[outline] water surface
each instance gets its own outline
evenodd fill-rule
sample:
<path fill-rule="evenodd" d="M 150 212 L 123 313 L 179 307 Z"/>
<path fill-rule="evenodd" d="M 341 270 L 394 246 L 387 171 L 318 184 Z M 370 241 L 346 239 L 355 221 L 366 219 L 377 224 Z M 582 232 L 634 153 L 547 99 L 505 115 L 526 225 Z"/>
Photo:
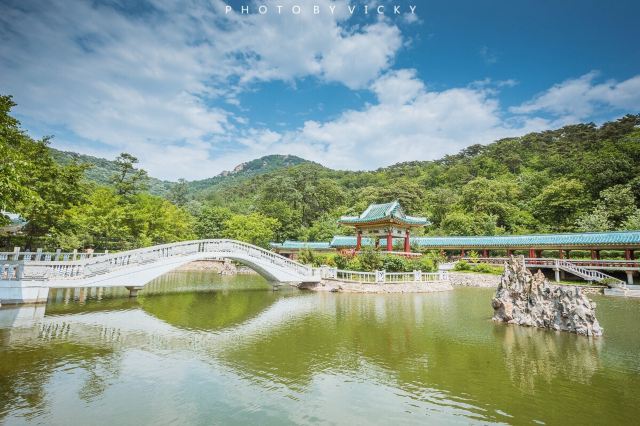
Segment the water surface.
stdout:
<path fill-rule="evenodd" d="M 207 272 L 174 272 L 158 279 L 131 301 L 123 289 L 61 290 L 51 293 L 47 306 L 0 309 L 0 421 L 9 424 L 335 424 L 423 424 L 428 421 L 447 424 L 492 423 L 525 424 L 633 424 L 640 416 L 638 393 L 640 389 L 640 300 L 597 297 L 598 315 L 606 336 L 595 340 L 569 334 L 492 323 L 491 290 L 469 288 L 434 294 L 318 294 L 285 288 L 275 293 L 263 279 L 253 275 L 223 277 Z"/>

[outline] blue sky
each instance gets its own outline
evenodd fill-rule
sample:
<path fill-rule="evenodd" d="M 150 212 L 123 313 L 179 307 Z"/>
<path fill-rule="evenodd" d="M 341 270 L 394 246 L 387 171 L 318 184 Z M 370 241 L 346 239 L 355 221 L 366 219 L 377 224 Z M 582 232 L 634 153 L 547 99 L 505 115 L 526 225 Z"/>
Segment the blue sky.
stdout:
<path fill-rule="evenodd" d="M 469 145 L 585 121 L 598 123 L 640 111 L 640 3 L 632 1 L 423 1 L 338 1 L 324 0 L 204 1 L 150 0 L 145 2 L 60 0 L 14 1 L 0 3 L 0 92 L 13 95 L 22 124 L 33 136 L 54 135 L 53 147 L 111 158 L 123 151 L 134 153 L 153 176 L 171 179 L 209 177 L 245 161 L 267 154 L 294 154 L 338 169 L 372 169 L 402 161 L 435 159 Z M 248 6 L 251 13 L 241 15 L 241 6 Z M 377 6 L 384 6 L 385 14 L 375 14 Z M 393 6 L 400 6 L 401 15 L 392 14 Z"/>

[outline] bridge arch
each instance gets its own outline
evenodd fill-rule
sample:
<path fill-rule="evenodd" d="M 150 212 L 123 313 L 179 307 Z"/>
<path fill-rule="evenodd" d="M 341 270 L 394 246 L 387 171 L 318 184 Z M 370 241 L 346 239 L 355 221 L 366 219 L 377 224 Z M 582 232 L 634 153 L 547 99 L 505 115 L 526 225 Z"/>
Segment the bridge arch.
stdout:
<path fill-rule="evenodd" d="M 29 254 L 29 258 L 11 260 L 11 271 L 6 273 L 9 288 L 107 287 L 112 286 L 142 287 L 154 279 L 183 265 L 197 260 L 212 259 L 230 259 L 246 265 L 254 270 L 271 282 L 284 283 L 318 282 L 320 278 L 311 267 L 304 265 L 262 248 L 234 240 L 214 239 L 180 242 L 109 254 L 77 259 L 77 254 L 62 254 L 65 260 L 60 260 L 60 253 L 55 257 Z"/>

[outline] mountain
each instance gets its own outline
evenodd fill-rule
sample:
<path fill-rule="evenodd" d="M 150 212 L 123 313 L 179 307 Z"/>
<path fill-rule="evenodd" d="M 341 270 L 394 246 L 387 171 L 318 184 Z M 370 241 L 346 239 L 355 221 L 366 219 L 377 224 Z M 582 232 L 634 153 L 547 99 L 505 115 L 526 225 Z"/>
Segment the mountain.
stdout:
<path fill-rule="evenodd" d="M 118 169 L 115 161 L 109 160 L 102 158 L 66 151 L 61 151 L 53 148 L 49 148 L 52 156 L 57 163 L 64 165 L 74 162 L 88 164 L 91 166 L 85 173 L 87 179 L 102 185 L 109 185 L 111 176 L 117 173 Z M 158 179 L 153 177 L 149 177 L 149 192 L 155 195 L 162 195 L 166 194 L 173 184 L 173 182 Z"/>
<path fill-rule="evenodd" d="M 316 164 L 312 162 L 293 155 L 269 155 L 240 164 L 230 171 L 225 171 L 214 177 L 187 182 L 188 193 L 194 196 L 201 193 L 206 192 L 224 184 L 232 184 L 259 175 L 302 164 Z M 85 163 L 92 166 L 85 172 L 87 179 L 102 185 L 108 185 L 111 177 L 119 170 L 115 161 L 97 157 L 49 148 L 54 160 L 58 163 L 64 165 L 74 162 Z M 166 195 L 175 182 L 149 177 L 149 192 L 155 195 Z"/>
<path fill-rule="evenodd" d="M 245 179 L 275 171 L 280 169 L 284 169 L 302 164 L 317 164 L 293 155 L 268 155 L 251 161 L 239 164 L 231 171 L 224 171 L 218 175 L 210 178 L 188 182 L 189 193 L 194 195 L 209 191 L 220 186 L 236 183 Z"/>

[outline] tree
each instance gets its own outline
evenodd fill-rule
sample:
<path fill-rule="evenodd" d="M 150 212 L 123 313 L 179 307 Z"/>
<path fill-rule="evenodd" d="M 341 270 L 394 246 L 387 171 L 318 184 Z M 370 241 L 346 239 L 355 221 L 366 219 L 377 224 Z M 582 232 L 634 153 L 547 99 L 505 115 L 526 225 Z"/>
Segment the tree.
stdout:
<path fill-rule="evenodd" d="M 66 166 L 60 166 L 53 161 L 48 147 L 49 139 L 47 138 L 37 141 L 30 138 L 21 130 L 19 121 L 10 115 L 11 108 L 16 105 L 10 96 L 0 96 L 0 150 L 2 157 L 0 164 L 0 210 L 18 213 L 28 221 L 25 231 L 27 234 L 28 246 L 34 237 L 43 237 L 60 225 L 60 219 L 64 210 L 81 202 L 85 191 L 82 181 L 86 166 L 73 163 Z M 0 222 L 4 221 L 4 216 L 0 215 Z"/>
<path fill-rule="evenodd" d="M 585 209 L 589 204 L 589 200 L 585 193 L 584 185 L 580 182 L 574 179 L 561 178 L 552 182 L 544 188 L 540 194 L 533 201 L 534 215 L 540 220 L 551 225 L 554 228 L 558 230 L 572 230 L 577 218 Z"/>
<path fill-rule="evenodd" d="M 173 184 L 170 189 L 167 198 L 174 204 L 181 207 L 186 205 L 188 201 L 188 184 L 186 180 L 182 178 L 180 178 L 177 183 Z"/>
<path fill-rule="evenodd" d="M 275 231 L 280 225 L 277 219 L 271 218 L 258 213 L 254 213 L 247 215 L 234 215 L 224 222 L 224 233 L 225 237 L 246 242 L 266 248 L 273 239 L 275 235 Z"/>
<path fill-rule="evenodd" d="M 597 204 L 598 208 L 605 212 L 608 220 L 614 228 L 618 228 L 626 219 L 636 211 L 635 200 L 634 194 L 629 186 L 625 185 L 615 185 L 600 192 L 600 198 Z"/>
<path fill-rule="evenodd" d="M 595 208 L 592 212 L 585 214 L 579 218 L 576 222 L 576 230 L 580 232 L 597 232 L 608 231 L 613 228 L 611 223 L 608 219 L 607 211 L 599 208 Z"/>
<path fill-rule="evenodd" d="M 628 230 L 640 230 L 640 209 L 636 209 L 630 216 L 628 216 L 624 223 L 621 225 L 621 229 Z"/>
<path fill-rule="evenodd" d="M 138 159 L 132 155 L 124 152 L 117 157 L 115 161 L 119 171 L 111 177 L 111 183 L 113 184 L 117 194 L 124 197 L 128 197 L 139 193 L 148 189 L 148 179 L 147 172 L 141 169 L 137 169 L 133 166 L 138 163 Z"/>
<path fill-rule="evenodd" d="M 225 222 L 230 219 L 233 215 L 230 209 L 223 207 L 209 205 L 201 209 L 195 218 L 194 230 L 198 238 L 203 239 L 209 239 L 224 238 Z"/>
<path fill-rule="evenodd" d="M 495 235 L 498 230 L 496 224 L 497 220 L 496 216 L 484 213 L 479 213 L 475 214 L 458 211 L 454 211 L 446 215 L 441 224 L 441 229 L 445 235 Z"/>

